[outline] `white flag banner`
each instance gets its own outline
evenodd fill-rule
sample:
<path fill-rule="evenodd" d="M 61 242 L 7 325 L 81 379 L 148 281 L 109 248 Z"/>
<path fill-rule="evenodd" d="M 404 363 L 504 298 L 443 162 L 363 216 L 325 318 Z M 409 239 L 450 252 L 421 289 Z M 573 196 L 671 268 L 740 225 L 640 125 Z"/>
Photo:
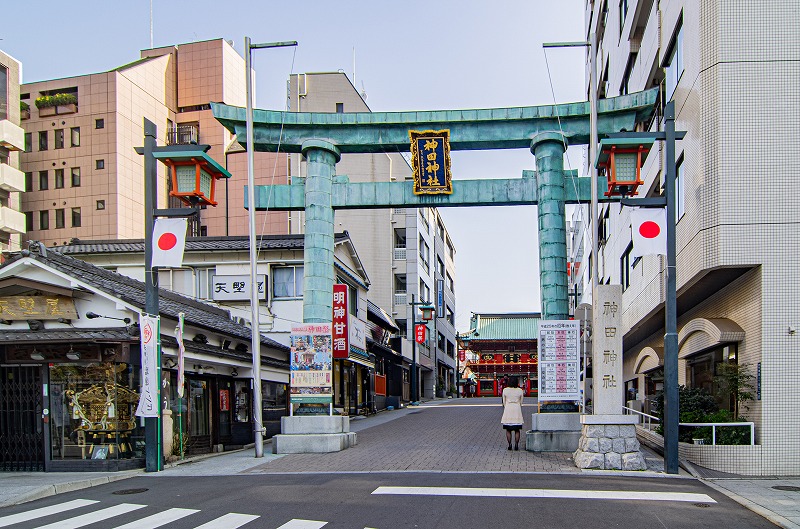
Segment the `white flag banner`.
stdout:
<path fill-rule="evenodd" d="M 152 240 L 152 267 L 178 268 L 182 266 L 182 262 L 185 244 L 188 222 L 187 218 L 158 218 L 155 222 Z"/>
<path fill-rule="evenodd" d="M 140 315 L 141 343 L 141 390 L 139 403 L 135 415 L 141 417 L 159 417 L 159 393 L 158 348 L 160 334 L 159 317 Z"/>
<path fill-rule="evenodd" d="M 177 392 L 180 399 L 184 396 L 184 387 L 185 383 L 184 376 L 184 362 L 185 348 L 183 339 L 184 319 L 185 314 L 182 311 L 179 315 L 179 323 L 175 330 L 175 334 L 178 346 L 178 364 L 177 387 Z"/>
<path fill-rule="evenodd" d="M 663 208 L 633 208 L 631 212 L 632 237 L 633 243 L 633 249 L 631 254 L 633 258 L 654 254 L 666 255 L 667 248 L 666 231 L 667 226 L 666 215 L 666 210 Z"/>

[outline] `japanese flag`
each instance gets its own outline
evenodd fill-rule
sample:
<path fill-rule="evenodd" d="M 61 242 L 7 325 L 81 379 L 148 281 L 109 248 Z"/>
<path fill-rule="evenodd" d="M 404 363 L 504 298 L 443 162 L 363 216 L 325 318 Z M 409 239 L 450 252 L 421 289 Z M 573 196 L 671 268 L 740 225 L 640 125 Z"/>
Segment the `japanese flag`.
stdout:
<path fill-rule="evenodd" d="M 177 268 L 182 266 L 182 262 L 184 250 L 188 222 L 186 218 L 157 218 L 155 224 L 152 240 L 152 267 L 158 267 Z"/>
<path fill-rule="evenodd" d="M 633 247 L 632 256 L 634 258 L 646 255 L 657 254 L 666 255 L 667 246 L 666 241 L 666 210 L 662 208 L 634 208 L 631 212 L 631 216 Z"/>

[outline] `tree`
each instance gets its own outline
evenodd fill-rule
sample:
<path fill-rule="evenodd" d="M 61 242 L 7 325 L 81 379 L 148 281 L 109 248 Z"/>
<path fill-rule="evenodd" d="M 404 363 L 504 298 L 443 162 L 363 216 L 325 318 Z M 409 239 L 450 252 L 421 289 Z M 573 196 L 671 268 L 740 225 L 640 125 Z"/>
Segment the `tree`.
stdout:
<path fill-rule="evenodd" d="M 733 418 L 739 418 L 740 406 L 749 409 L 749 407 L 741 403 L 755 399 L 755 388 L 754 382 L 755 376 L 750 372 L 748 364 L 728 363 L 722 363 L 717 365 L 717 370 L 718 374 L 714 379 L 719 389 L 720 394 L 725 395 L 734 401 Z"/>

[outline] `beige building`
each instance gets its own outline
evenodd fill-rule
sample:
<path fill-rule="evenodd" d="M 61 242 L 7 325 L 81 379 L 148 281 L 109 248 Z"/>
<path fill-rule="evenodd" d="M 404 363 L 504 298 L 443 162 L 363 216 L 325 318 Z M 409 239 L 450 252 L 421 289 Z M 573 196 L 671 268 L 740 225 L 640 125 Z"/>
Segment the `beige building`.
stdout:
<path fill-rule="evenodd" d="M 12 57 L 0 51 L 0 250 L 4 251 L 20 249 L 20 235 L 25 233 L 25 217 L 20 211 L 20 195 L 25 189 L 25 176 L 19 169 L 19 152 L 24 149 L 24 130 L 19 126 L 21 114 L 25 112 L 24 107 L 18 104 L 20 90 L 21 64 Z"/>
<path fill-rule="evenodd" d="M 213 117 L 209 107 L 210 100 L 245 106 L 245 61 L 227 41 L 217 39 L 141 51 L 141 59 L 107 72 L 23 84 L 20 99 L 30 107 L 30 116 L 22 121 L 25 132 L 26 148 L 20 161 L 27 180 L 21 208 L 27 218 L 28 239 L 42 241 L 48 245 L 63 244 L 74 238 L 88 239 L 140 238 L 144 236 L 143 161 L 133 148 L 143 145 L 143 119 L 147 118 L 158 126 L 158 145 L 191 144 L 210 144 L 209 154 L 235 176 L 217 186 L 217 207 L 204 209 L 192 232 L 197 235 L 241 235 L 247 233 L 247 211 L 243 208 L 246 177 L 246 159 L 244 153 L 230 154 L 234 139 Z M 275 164 L 275 155 L 256 153 L 256 183 L 286 181 L 286 162 Z M 270 212 L 267 223 L 259 213 L 258 223 L 268 233 L 287 233 L 288 214 Z M 159 165 L 160 208 L 167 205 L 168 183 L 163 166 Z"/>
<path fill-rule="evenodd" d="M 718 375 L 723 364 L 739 364 L 753 377 L 754 399 L 746 401 L 739 415 L 755 423 L 755 445 L 698 446 L 681 442 L 679 456 L 707 468 L 750 475 L 800 475 L 800 420 L 794 406 L 800 399 L 797 375 L 800 371 L 800 310 L 797 302 L 800 280 L 795 271 L 800 238 L 794 219 L 800 197 L 800 149 L 797 139 L 800 116 L 800 93 L 797 89 L 799 48 L 797 2 L 778 0 L 765 5 L 746 1 L 636 0 L 586 0 L 587 37 L 597 35 L 597 90 L 602 98 L 659 87 L 662 99 L 649 130 L 661 129 L 665 101 L 675 100 L 677 130 L 688 131 L 684 140 L 677 142 L 677 292 L 679 348 L 679 384 L 706 389 L 716 395 L 720 409 L 732 409 L 731 401 L 721 393 Z M 631 259 L 632 240 L 629 211 L 616 205 L 601 205 L 599 268 L 600 281 L 623 284 L 624 372 L 629 398 L 647 406 L 663 386 L 663 348 L 666 259 L 662 256 L 646 256 L 640 260 Z M 657 196 L 663 192 L 664 146 L 657 142 L 646 160 L 640 196 Z M 575 276 L 580 290 L 588 294 L 589 268 L 583 266 Z M 587 262 L 589 240 L 573 249 L 577 262 Z"/>

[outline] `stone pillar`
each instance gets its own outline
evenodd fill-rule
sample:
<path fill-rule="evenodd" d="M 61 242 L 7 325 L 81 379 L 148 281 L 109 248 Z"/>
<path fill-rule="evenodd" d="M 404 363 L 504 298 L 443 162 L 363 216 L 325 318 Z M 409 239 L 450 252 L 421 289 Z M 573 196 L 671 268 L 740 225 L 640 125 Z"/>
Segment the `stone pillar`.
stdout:
<path fill-rule="evenodd" d="M 540 286 L 543 320 L 568 320 L 568 294 L 565 211 L 565 187 L 563 165 L 563 157 L 566 147 L 566 140 L 560 132 L 545 132 L 536 135 L 531 142 L 531 152 L 536 156 L 537 173 L 538 223 L 540 267 Z"/>
<path fill-rule="evenodd" d="M 322 140 L 306 140 L 302 146 L 302 152 L 307 158 L 307 176 L 305 184 L 305 216 L 304 263 L 303 323 L 330 322 L 332 317 L 332 301 L 334 278 L 334 211 L 332 207 L 332 186 L 336 163 L 340 160 L 341 156 L 337 146 Z"/>

